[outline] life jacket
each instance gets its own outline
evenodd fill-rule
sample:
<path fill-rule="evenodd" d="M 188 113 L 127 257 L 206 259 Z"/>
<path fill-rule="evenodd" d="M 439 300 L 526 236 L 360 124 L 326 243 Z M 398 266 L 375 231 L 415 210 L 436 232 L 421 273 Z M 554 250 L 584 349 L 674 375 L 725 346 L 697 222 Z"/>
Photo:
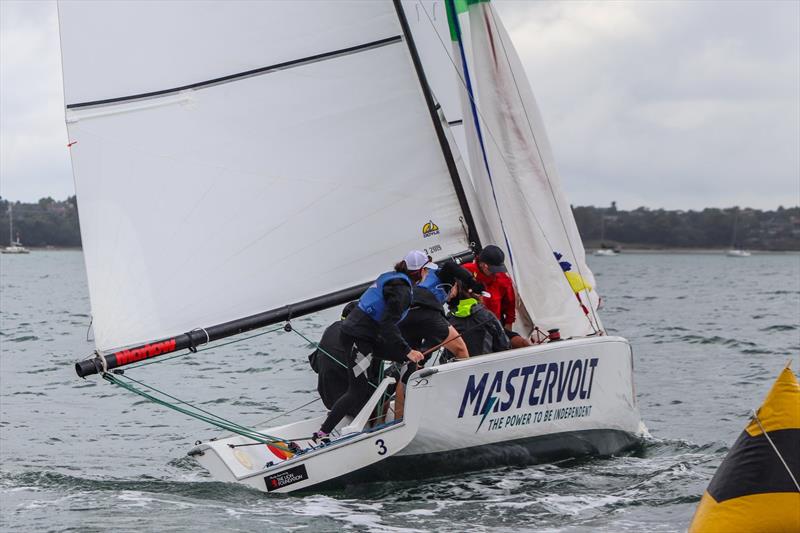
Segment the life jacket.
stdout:
<path fill-rule="evenodd" d="M 456 310 L 452 311 L 453 315 L 459 318 L 465 318 L 470 316 L 472 311 L 473 306 L 479 302 L 473 298 L 466 298 L 468 299 L 463 299 L 458 302 Z"/>
<path fill-rule="evenodd" d="M 424 280 L 420 282 L 417 286 L 431 292 L 439 303 L 443 304 L 447 301 L 451 286 L 442 282 L 435 270 L 429 270 Z"/>
<path fill-rule="evenodd" d="M 386 304 L 383 294 L 383 289 L 386 283 L 392 280 L 399 279 L 405 281 L 411 290 L 413 285 L 409 277 L 405 274 L 397 272 L 387 272 L 380 275 L 376 280 L 361 296 L 358 303 L 358 307 L 366 314 L 376 322 L 380 322 L 384 313 Z M 404 310 L 400 320 L 404 319 L 408 312 L 408 308 Z"/>

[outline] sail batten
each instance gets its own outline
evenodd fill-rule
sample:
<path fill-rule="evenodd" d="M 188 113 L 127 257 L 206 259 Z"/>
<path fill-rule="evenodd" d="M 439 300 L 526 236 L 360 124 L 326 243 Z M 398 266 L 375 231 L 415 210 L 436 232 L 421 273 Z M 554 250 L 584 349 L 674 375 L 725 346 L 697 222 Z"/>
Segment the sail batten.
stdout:
<path fill-rule="evenodd" d="M 74 109 L 93 106 L 97 106 L 163 96 L 184 91 L 208 87 L 278 71 L 307 64 L 334 58 L 400 42 L 402 41 L 402 36 L 398 35 L 346 48 L 318 54 L 277 64 L 197 82 L 186 85 L 145 93 L 118 97 L 95 101 L 67 104 L 66 109 Z"/>

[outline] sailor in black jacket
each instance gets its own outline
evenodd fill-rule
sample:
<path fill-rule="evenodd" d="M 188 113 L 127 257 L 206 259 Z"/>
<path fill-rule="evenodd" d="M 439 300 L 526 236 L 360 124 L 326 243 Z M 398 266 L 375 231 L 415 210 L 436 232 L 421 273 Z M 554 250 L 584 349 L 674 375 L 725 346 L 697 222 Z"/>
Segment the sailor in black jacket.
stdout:
<path fill-rule="evenodd" d="M 507 350 L 511 348 L 510 342 L 502 325 L 495 315 L 480 303 L 473 293 L 461 288 L 457 296 L 449 304 L 450 310 L 448 320 L 462 336 L 471 356 L 479 355 Z"/>
<path fill-rule="evenodd" d="M 358 302 L 354 301 L 347 304 L 342 311 L 341 319 L 329 325 L 325 330 L 315 350 L 308 357 L 311 367 L 318 375 L 317 390 L 326 408 L 331 409 L 335 403 L 346 391 L 348 387 L 347 366 L 347 354 L 341 342 L 341 327 L 345 319 L 356 306 Z M 348 415 L 355 416 L 356 412 L 347 412 Z"/>
<path fill-rule="evenodd" d="M 318 432 L 313 435 L 314 440 L 326 440 L 328 436 L 347 413 L 358 412 L 366 403 L 374 390 L 375 382 L 382 359 L 400 362 L 409 361 L 415 363 L 423 359 L 422 353 L 411 348 L 401 334 L 398 324 L 407 314 L 412 304 L 412 289 L 414 281 L 421 279 L 423 266 L 428 260 L 426 255 L 424 261 L 419 257 L 422 252 L 412 251 L 396 266 L 394 271 L 381 274 L 376 280 L 361 296 L 358 303 L 342 324 L 340 339 L 347 353 L 348 379 L 348 390 L 336 401 Z"/>

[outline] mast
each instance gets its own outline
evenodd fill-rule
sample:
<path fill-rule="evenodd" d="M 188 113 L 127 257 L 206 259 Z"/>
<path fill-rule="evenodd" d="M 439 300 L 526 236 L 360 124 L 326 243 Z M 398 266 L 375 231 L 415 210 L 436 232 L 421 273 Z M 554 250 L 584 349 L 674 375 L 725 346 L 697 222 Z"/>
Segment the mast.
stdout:
<path fill-rule="evenodd" d="M 9 203 L 8 214 L 9 212 L 9 246 L 13 246 L 13 214 L 12 205 L 13 204 Z"/>
<path fill-rule="evenodd" d="M 400 0 L 393 0 L 394 5 L 414 66 L 433 124 L 460 205 L 462 210 L 467 228 L 470 245 L 480 249 L 481 243 L 476 227 L 457 168 L 452 152 L 441 123 L 437 108 L 415 44 Z"/>

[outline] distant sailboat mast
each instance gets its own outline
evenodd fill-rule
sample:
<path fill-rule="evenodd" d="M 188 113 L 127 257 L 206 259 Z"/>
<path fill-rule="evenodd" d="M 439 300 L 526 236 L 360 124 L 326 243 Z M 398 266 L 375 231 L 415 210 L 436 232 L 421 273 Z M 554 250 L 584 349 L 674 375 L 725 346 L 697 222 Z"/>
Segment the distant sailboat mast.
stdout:
<path fill-rule="evenodd" d="M 751 255 L 749 251 L 744 250 L 742 246 L 737 246 L 738 229 L 739 219 L 739 210 L 737 206 L 734 216 L 734 219 L 732 236 L 730 249 L 728 250 L 727 255 L 731 257 L 747 257 Z"/>

